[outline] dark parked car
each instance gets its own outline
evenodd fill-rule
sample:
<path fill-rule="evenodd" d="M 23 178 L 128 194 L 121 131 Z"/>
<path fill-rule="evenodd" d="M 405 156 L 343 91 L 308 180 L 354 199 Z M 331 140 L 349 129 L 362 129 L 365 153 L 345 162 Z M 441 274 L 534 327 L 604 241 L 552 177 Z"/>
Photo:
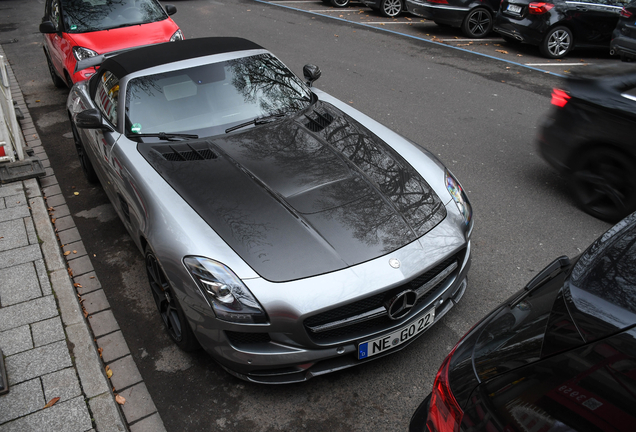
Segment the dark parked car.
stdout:
<path fill-rule="evenodd" d="M 610 45 L 610 52 L 614 55 L 618 55 L 624 61 L 632 60 L 636 59 L 636 1 L 633 1 L 624 7 L 621 11 L 618 23 L 612 35 L 612 39 Z"/>
<path fill-rule="evenodd" d="M 478 323 L 466 334 L 445 359 L 436 377 L 432 392 L 419 407 L 411 419 L 410 432 L 473 431 L 602 432 L 635 430 L 636 420 L 636 214 L 632 214 L 601 236 L 581 255 L 571 261 L 566 257 L 558 258 L 520 290 Z"/>
<path fill-rule="evenodd" d="M 542 54 L 549 58 L 561 58 L 565 56 L 575 47 L 609 47 L 612 33 L 617 24 L 620 12 L 627 1 L 619 0 L 587 0 L 577 1 L 555 0 L 548 2 L 541 2 L 526 0 L 502 0 L 499 11 L 494 23 L 494 31 L 500 34 L 509 42 L 516 41 L 538 46 Z"/>
<path fill-rule="evenodd" d="M 360 2 L 369 7 L 379 12 L 382 16 L 389 17 L 396 17 L 406 11 L 405 0 L 360 0 Z"/>
<path fill-rule="evenodd" d="M 629 64 L 618 64 L 610 67 L 588 68 L 584 75 L 570 75 L 561 89 L 554 89 L 552 95 L 552 108 L 542 121 L 538 138 L 538 148 L 542 157 L 569 179 L 573 196 L 584 210 L 594 216 L 614 223 L 636 209 L 636 149 L 634 138 L 636 127 L 636 66 Z"/>
<path fill-rule="evenodd" d="M 484 37 L 490 33 L 493 27 L 493 20 L 499 7 L 500 0 L 407 0 L 406 2 L 408 11 L 414 15 L 422 17 L 433 21 L 437 24 L 461 28 L 463 33 L 468 37 L 473 38 L 480 38 Z"/>
<path fill-rule="evenodd" d="M 92 78 L 74 85 L 66 102 L 79 160 L 89 181 L 99 181 L 145 259 L 150 288 L 166 330 L 177 345 L 187 351 L 202 345 L 225 369 L 242 379 L 266 383 L 300 382 L 317 375 L 365 363 L 402 349 L 438 321 L 460 300 L 466 288 L 470 259 L 470 237 L 473 225 L 472 209 L 460 184 L 434 155 L 310 84 L 321 75 L 316 65 L 304 67 L 305 83 L 271 53 L 255 43 L 239 38 L 202 38 L 140 48 L 106 59 Z"/>

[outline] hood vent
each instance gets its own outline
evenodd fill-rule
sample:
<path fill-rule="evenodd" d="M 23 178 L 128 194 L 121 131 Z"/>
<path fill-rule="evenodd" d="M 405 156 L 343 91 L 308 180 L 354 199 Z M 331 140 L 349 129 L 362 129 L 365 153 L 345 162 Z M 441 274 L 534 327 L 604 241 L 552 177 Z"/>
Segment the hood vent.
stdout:
<path fill-rule="evenodd" d="M 305 113 L 305 117 L 309 120 L 305 124 L 306 127 L 313 132 L 320 132 L 334 121 L 334 117 L 326 111 L 320 112 L 314 110 L 311 115 Z"/>
<path fill-rule="evenodd" d="M 206 146 L 198 149 L 188 144 L 180 146 L 170 146 L 158 148 L 155 148 L 163 157 L 165 159 L 172 162 L 179 162 L 216 159 L 218 156 L 213 151 Z"/>

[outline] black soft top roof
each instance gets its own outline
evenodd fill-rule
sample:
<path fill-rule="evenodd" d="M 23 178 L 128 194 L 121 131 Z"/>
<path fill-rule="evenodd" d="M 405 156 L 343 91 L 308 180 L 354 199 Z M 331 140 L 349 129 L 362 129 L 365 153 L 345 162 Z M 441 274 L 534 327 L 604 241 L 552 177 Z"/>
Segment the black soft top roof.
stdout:
<path fill-rule="evenodd" d="M 208 37 L 183 40 L 184 41 L 168 42 L 134 49 L 107 59 L 103 62 L 101 67 L 112 72 L 120 79 L 124 76 L 140 70 L 169 63 L 205 56 L 230 52 L 264 48 L 246 39 L 233 37 Z"/>

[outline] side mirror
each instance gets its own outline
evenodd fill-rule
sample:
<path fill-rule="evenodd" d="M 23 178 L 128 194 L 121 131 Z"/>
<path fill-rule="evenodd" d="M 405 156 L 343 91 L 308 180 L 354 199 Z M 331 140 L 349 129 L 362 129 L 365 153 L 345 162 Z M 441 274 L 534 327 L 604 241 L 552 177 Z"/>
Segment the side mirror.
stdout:
<path fill-rule="evenodd" d="M 166 12 L 169 16 L 173 15 L 177 12 L 177 8 L 173 5 L 171 4 L 166 4 L 164 7 Z"/>
<path fill-rule="evenodd" d="M 40 25 L 38 30 L 42 33 L 48 34 L 53 33 L 57 33 L 57 29 L 55 25 L 50 21 L 43 21 Z"/>
<path fill-rule="evenodd" d="M 114 130 L 108 125 L 104 123 L 102 114 L 99 110 L 93 108 L 81 112 L 75 115 L 75 124 L 78 128 L 87 129 L 98 129 L 110 131 Z"/>
<path fill-rule="evenodd" d="M 315 81 L 320 78 L 321 74 L 321 71 L 319 67 L 315 65 L 309 64 L 308 64 L 304 66 L 303 70 L 303 74 L 308 86 L 311 87 L 314 81 Z"/>

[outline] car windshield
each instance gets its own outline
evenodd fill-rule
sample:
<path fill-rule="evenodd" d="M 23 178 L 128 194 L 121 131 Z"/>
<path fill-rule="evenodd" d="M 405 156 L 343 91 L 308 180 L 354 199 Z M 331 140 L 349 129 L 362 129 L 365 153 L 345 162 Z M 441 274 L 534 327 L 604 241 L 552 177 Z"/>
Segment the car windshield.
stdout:
<path fill-rule="evenodd" d="M 127 86 L 125 119 L 127 135 L 157 133 L 193 133 L 203 137 L 224 133 L 226 129 L 244 122 L 271 116 L 281 116 L 302 110 L 311 104 L 311 90 L 283 64 L 271 54 L 262 54 L 227 61 L 140 77 L 131 79 Z"/>
<path fill-rule="evenodd" d="M 153 0 L 62 0 L 62 13 L 65 31 L 69 33 L 80 33 L 104 30 L 158 21 L 168 18 L 159 4 Z"/>

